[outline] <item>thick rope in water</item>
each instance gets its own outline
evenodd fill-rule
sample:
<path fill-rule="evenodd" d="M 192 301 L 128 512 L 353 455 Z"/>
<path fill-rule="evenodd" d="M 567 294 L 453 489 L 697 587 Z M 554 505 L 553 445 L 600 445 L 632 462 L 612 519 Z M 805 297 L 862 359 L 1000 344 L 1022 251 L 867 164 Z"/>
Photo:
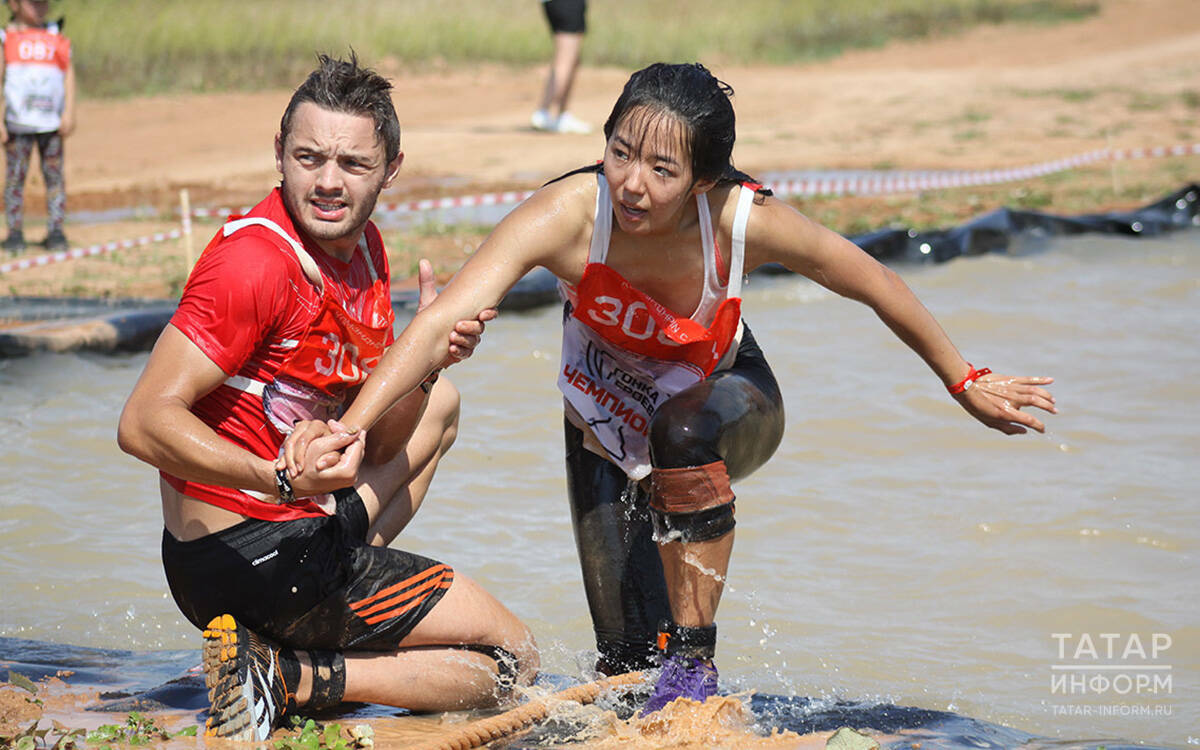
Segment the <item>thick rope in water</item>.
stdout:
<path fill-rule="evenodd" d="M 545 718 L 553 705 L 566 701 L 587 704 L 592 702 L 604 691 L 612 688 L 632 686 L 643 681 L 643 672 L 629 672 L 570 688 L 533 701 L 495 716 L 472 722 L 447 734 L 418 746 L 413 750 L 465 750 L 482 746 L 492 741 L 514 733 Z"/>

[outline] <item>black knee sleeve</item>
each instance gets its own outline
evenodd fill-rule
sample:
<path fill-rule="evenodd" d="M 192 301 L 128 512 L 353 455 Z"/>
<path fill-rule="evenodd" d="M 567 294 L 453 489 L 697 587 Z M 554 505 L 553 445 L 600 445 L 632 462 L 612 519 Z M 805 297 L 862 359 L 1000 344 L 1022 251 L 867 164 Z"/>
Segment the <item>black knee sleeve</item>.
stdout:
<path fill-rule="evenodd" d="M 649 427 L 649 444 L 653 467 L 666 469 L 703 465 L 720 460 L 724 462 L 732 479 L 745 478 L 768 460 L 781 442 L 785 422 L 781 395 L 775 378 L 747 325 L 744 331 L 733 368 L 717 372 L 678 393 L 659 405 Z"/>
<path fill-rule="evenodd" d="M 660 544 L 677 540 L 685 542 L 703 542 L 723 536 L 733 530 L 736 524 L 734 513 L 734 503 L 731 502 L 717 507 L 690 513 L 670 513 L 651 507 L 651 515 L 654 525 L 656 539 Z"/>

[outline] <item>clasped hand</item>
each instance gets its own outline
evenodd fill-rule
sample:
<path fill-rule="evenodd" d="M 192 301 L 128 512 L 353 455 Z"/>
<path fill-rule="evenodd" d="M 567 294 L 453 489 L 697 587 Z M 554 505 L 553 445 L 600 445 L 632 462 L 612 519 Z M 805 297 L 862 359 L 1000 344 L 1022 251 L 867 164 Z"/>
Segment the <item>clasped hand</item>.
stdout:
<path fill-rule="evenodd" d="M 305 420 L 296 423 L 292 431 L 285 440 L 281 454 L 275 465 L 276 469 L 286 468 L 292 484 L 293 494 L 298 498 L 324 494 L 355 484 L 364 455 L 366 430 L 351 431 L 336 421 Z"/>
<path fill-rule="evenodd" d="M 296 423 L 285 439 L 275 469 L 286 468 L 296 497 L 307 497 L 355 485 L 364 458 L 366 431 L 349 429 L 336 420 L 304 420 Z M 476 318 L 458 321 L 449 336 L 447 354 L 438 369 L 448 367 L 471 356 L 480 341 L 486 323 L 498 316 L 495 309 L 489 308 L 482 311 Z M 419 263 L 419 294 L 418 313 L 430 305 L 438 295 L 432 267 L 428 260 L 422 258 Z"/>

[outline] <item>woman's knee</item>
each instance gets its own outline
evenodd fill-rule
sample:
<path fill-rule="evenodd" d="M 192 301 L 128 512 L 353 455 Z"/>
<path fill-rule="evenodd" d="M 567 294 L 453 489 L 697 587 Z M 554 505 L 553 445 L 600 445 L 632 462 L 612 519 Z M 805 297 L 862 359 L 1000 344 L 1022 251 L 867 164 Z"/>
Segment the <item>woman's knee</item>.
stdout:
<path fill-rule="evenodd" d="M 701 394 L 684 392 L 665 402 L 654 414 L 649 427 L 649 445 L 652 462 L 655 466 L 672 468 L 707 464 L 722 458 L 718 451 L 717 443 L 722 429 L 719 414 L 706 407 L 708 399 Z"/>
<path fill-rule="evenodd" d="M 650 451 L 653 465 L 658 468 L 677 468 L 701 466 L 723 460 L 733 478 L 742 478 L 758 468 L 774 453 L 782 437 L 784 421 L 782 404 L 777 391 L 760 386 L 756 381 L 732 372 L 721 372 L 678 394 L 663 404 L 652 420 L 649 435 Z"/>

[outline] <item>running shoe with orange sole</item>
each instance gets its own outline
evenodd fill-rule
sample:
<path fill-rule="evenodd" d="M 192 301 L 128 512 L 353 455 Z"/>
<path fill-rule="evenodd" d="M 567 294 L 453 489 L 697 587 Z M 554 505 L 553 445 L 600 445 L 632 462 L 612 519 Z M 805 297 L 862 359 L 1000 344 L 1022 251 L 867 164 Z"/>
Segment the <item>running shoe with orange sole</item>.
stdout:
<path fill-rule="evenodd" d="M 286 713 L 295 708 L 294 686 L 299 677 L 299 666 L 284 650 L 238 623 L 232 615 L 226 614 L 212 619 L 204 631 L 203 662 L 210 702 L 210 714 L 205 727 L 204 735 L 247 741 L 265 741 Z M 294 684 L 291 690 L 287 684 L 289 680 Z"/>

